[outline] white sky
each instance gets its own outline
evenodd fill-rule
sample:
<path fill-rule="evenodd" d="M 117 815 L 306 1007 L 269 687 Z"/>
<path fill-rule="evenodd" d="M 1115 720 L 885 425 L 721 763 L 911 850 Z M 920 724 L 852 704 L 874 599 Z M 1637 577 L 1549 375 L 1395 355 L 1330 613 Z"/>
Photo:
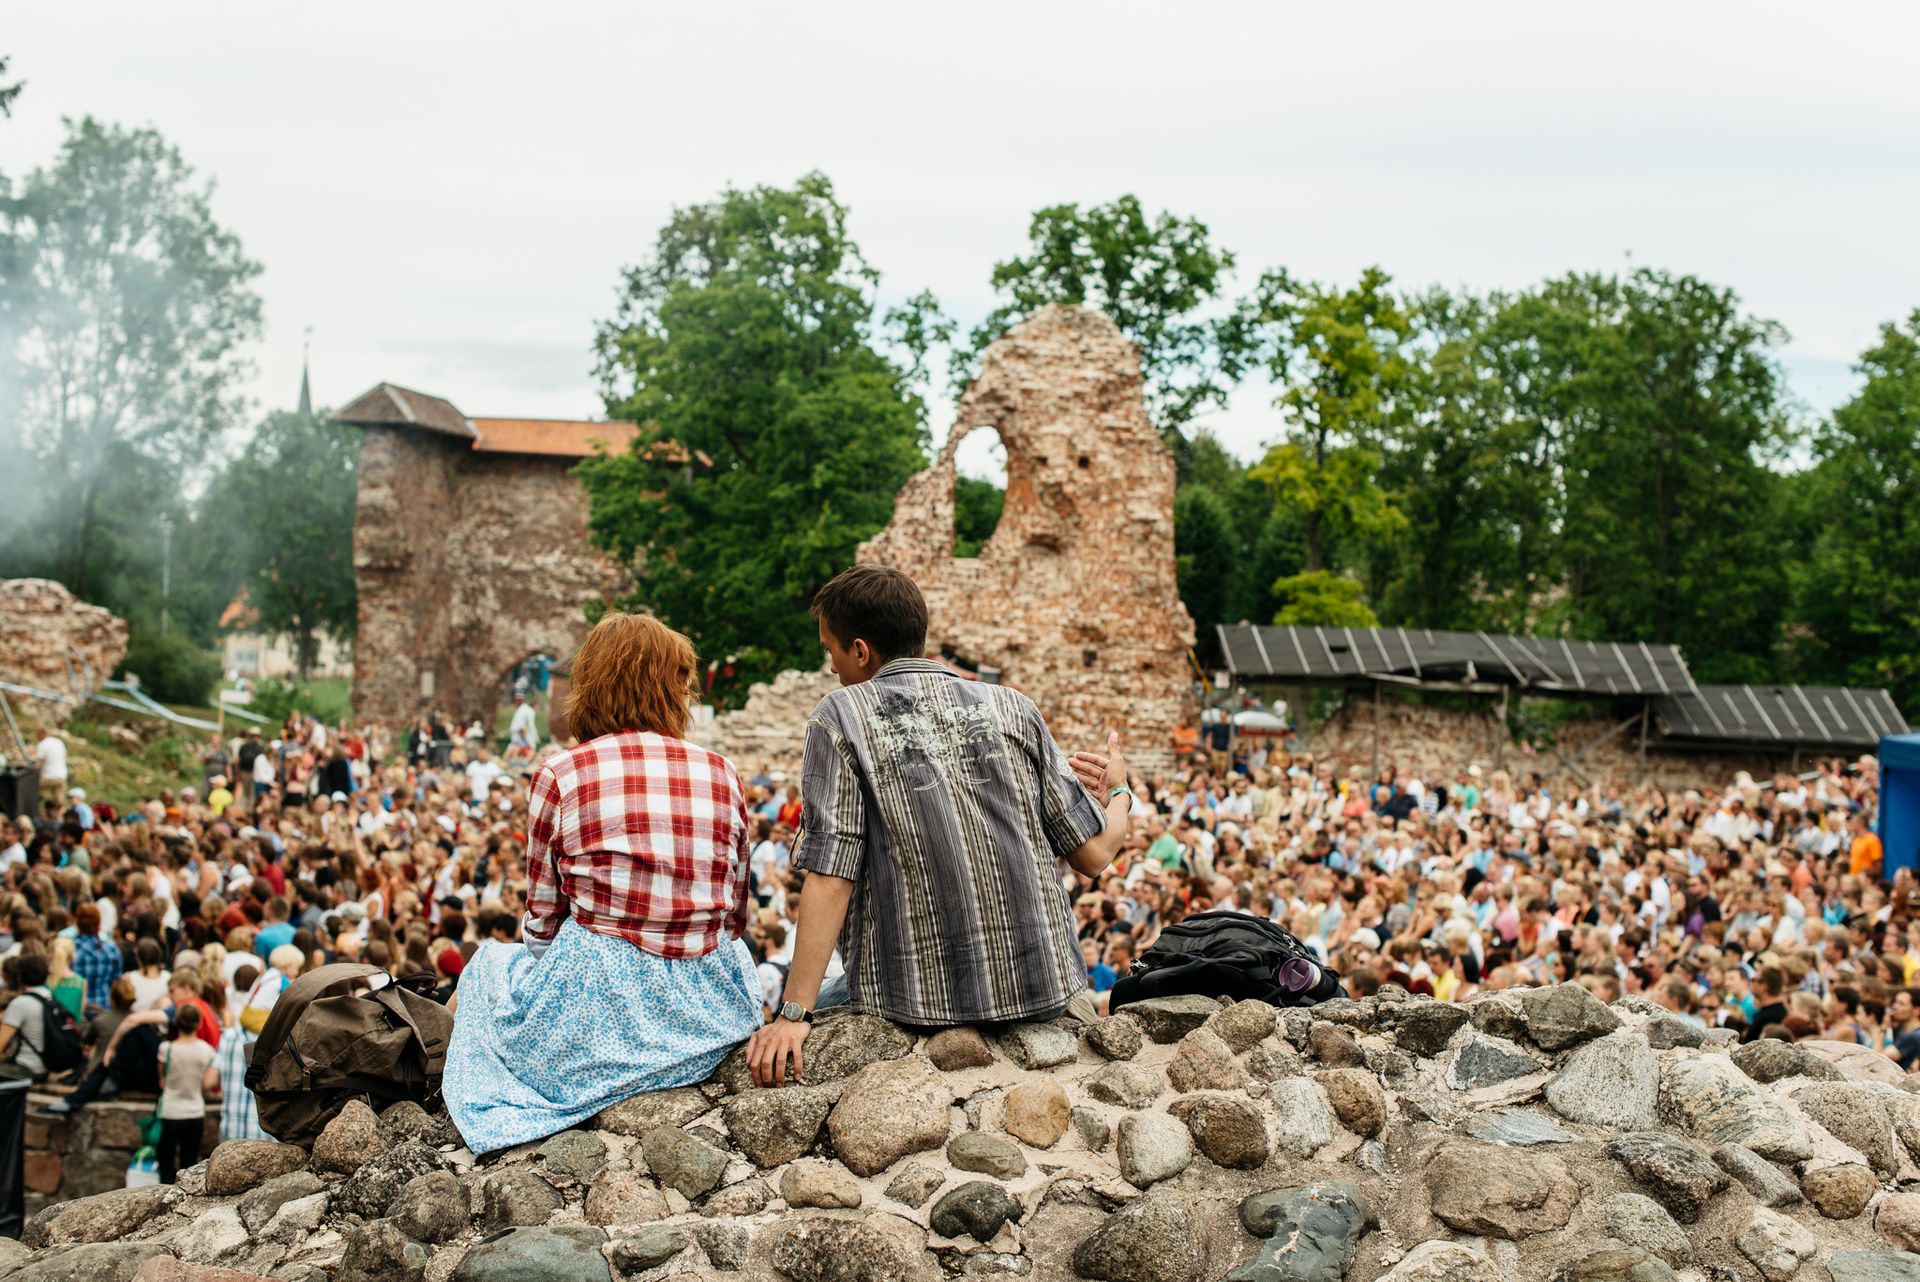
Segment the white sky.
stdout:
<path fill-rule="evenodd" d="M 290 407 L 297 391 L 302 329 L 310 324 L 316 402 L 337 406 L 382 378 L 448 397 L 470 415 L 598 415 L 589 344 L 594 322 L 611 314 L 620 267 L 643 257 L 672 206 L 706 200 L 727 184 L 783 183 L 814 167 L 832 176 L 889 300 L 929 287 L 965 322 L 988 310 L 990 264 L 1021 250 L 1030 211 L 1063 200 L 1097 203 L 1123 193 L 1206 222 L 1240 257 L 1242 286 L 1270 264 L 1337 281 L 1379 262 L 1404 286 L 1519 287 L 1568 270 L 1657 265 L 1727 284 L 1793 335 L 1784 357 L 1794 392 L 1814 410 L 1837 404 L 1855 385 L 1849 366 L 1880 325 L 1920 305 L 1920 75 L 1920 5 L 1891 4 L 1251 4 L 659 5 L 495 2 L 313 5 L 88 2 L 10 5 L 0 45 L 29 87 L 0 129 L 0 170 L 17 175 L 52 156 L 65 114 L 155 125 L 219 185 L 216 210 L 262 264 L 268 331 L 252 393 L 263 408 Z M 1278 429 L 1264 390 L 1248 389 L 1212 425 L 1236 452 L 1252 456 Z"/>

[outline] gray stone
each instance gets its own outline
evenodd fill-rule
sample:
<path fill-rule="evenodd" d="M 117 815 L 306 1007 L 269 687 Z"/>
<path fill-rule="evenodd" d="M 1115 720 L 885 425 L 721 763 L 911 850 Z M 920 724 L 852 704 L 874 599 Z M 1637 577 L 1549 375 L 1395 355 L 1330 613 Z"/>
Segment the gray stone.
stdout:
<path fill-rule="evenodd" d="M 1159 1044 L 1173 1044 L 1202 1024 L 1222 1008 L 1221 1003 L 1211 998 L 1195 995 L 1183 995 L 1178 997 L 1158 998 L 1132 1003 L 1122 1008 L 1122 1013 L 1137 1022 L 1148 1039 Z"/>
<path fill-rule="evenodd" d="M 601 1251 L 607 1237 L 601 1229 L 582 1225 L 511 1228 L 482 1239 L 461 1260 L 453 1275 L 453 1282 L 611 1282 L 611 1270 Z"/>
<path fill-rule="evenodd" d="M 1083 1081 L 1083 1089 L 1092 1099 L 1135 1111 L 1150 1104 L 1165 1090 L 1164 1080 L 1157 1070 L 1126 1062 L 1114 1062 L 1101 1067 Z"/>
<path fill-rule="evenodd" d="M 1526 1030 L 1525 1017 L 1521 999 L 1524 990 L 1511 989 L 1476 995 L 1468 1004 L 1468 1012 L 1472 1023 L 1476 1030 L 1502 1039 L 1513 1040 L 1523 1036 Z"/>
<path fill-rule="evenodd" d="M 1387 1101 L 1378 1080 L 1371 1073 L 1361 1069 L 1340 1068 L 1321 1071 L 1314 1079 L 1325 1090 L 1333 1111 L 1343 1125 L 1361 1136 L 1370 1138 L 1379 1135 L 1385 1124 L 1387 1115 Z"/>
<path fill-rule="evenodd" d="M 1049 1023 L 1022 1023 L 1011 1026 L 1000 1037 L 1000 1047 L 1005 1057 L 1017 1067 L 1031 1071 L 1045 1069 L 1072 1062 L 1077 1056 L 1077 1031 L 1063 1020 Z"/>
<path fill-rule="evenodd" d="M 1728 1144 L 1715 1149 L 1712 1155 L 1714 1162 L 1736 1180 L 1763 1206 L 1779 1207 L 1797 1204 L 1804 1200 L 1797 1183 L 1775 1165 L 1741 1145 Z"/>
<path fill-rule="evenodd" d="M 1018 1146 L 1001 1136 L 980 1132 L 968 1132 L 951 1139 L 946 1146 L 946 1158 L 957 1170 L 988 1175 L 1001 1180 L 1017 1179 L 1026 1172 L 1027 1163 Z"/>
<path fill-rule="evenodd" d="M 207 1163 L 206 1187 L 209 1195 L 228 1196 L 243 1193 L 277 1176 L 308 1168 L 308 1152 L 297 1145 L 276 1143 L 272 1141 L 235 1140 L 220 1144 L 213 1151 Z"/>
<path fill-rule="evenodd" d="M 597 1226 L 628 1226 L 662 1220 L 670 1214 L 670 1208 L 662 1192 L 650 1182 L 633 1172 L 622 1171 L 605 1174 L 589 1188 L 583 1204 L 584 1216 L 588 1223 Z"/>
<path fill-rule="evenodd" d="M 1564 1228 L 1579 1200 L 1580 1189 L 1560 1160 L 1540 1152 L 1455 1141 L 1440 1148 L 1427 1164 L 1426 1183 L 1434 1215 L 1460 1232 L 1510 1239 Z"/>
<path fill-rule="evenodd" d="M 886 1190 L 887 1197 L 915 1209 L 920 1208 L 945 1181 L 944 1175 L 933 1169 L 916 1163 L 909 1165 L 890 1182 Z"/>
<path fill-rule="evenodd" d="M 1109 1060 L 1130 1060 L 1140 1052 L 1144 1042 L 1141 1023 L 1120 1015 L 1106 1018 L 1087 1026 L 1082 1035 L 1090 1048 L 1103 1058 Z"/>
<path fill-rule="evenodd" d="M 727 1156 L 722 1150 L 673 1126 L 655 1126 L 642 1137 L 640 1147 L 649 1169 L 660 1182 L 675 1189 L 690 1200 L 699 1198 L 719 1185 L 727 1167 Z"/>
<path fill-rule="evenodd" d="M 386 1152 L 366 1163 L 334 1191 L 334 1207 L 338 1211 L 373 1219 L 386 1215 L 407 1185 L 420 1176 L 430 1172 L 448 1169 L 448 1164 L 439 1152 L 417 1141 L 401 1141 Z"/>
<path fill-rule="evenodd" d="M 286 1203 L 325 1192 L 328 1187 L 319 1177 L 306 1170 L 275 1178 L 243 1195 L 236 1205 L 242 1223 L 250 1233 L 259 1234 Z"/>
<path fill-rule="evenodd" d="M 1515 1147 L 1526 1147 L 1542 1144 L 1575 1142 L 1579 1137 L 1538 1114 L 1522 1110 L 1508 1110 L 1475 1115 L 1467 1124 L 1466 1129 L 1471 1136 L 1490 1142 Z"/>
<path fill-rule="evenodd" d="M 1246 1100 L 1223 1094 L 1203 1094 L 1178 1098 L 1169 1106 L 1168 1113 L 1187 1127 L 1198 1150 L 1219 1166 L 1237 1169 L 1256 1169 L 1265 1164 L 1272 1150 L 1262 1113 Z"/>
<path fill-rule="evenodd" d="M 1227 1275 L 1227 1282 L 1340 1282 L 1352 1261 L 1359 1239 L 1371 1217 L 1363 1198 L 1352 1184 L 1342 1181 L 1327 1181 L 1293 1189 L 1278 1190 L 1241 1203 L 1240 1219 L 1249 1232 L 1266 1239 L 1257 1257 Z"/>
<path fill-rule="evenodd" d="M 389 1220 L 377 1219 L 365 1224 L 349 1224 L 343 1230 L 344 1250 L 339 1269 L 335 1275 L 336 1282 L 415 1282 L 422 1278 L 430 1255 L 424 1246 L 410 1240 Z"/>
<path fill-rule="evenodd" d="M 1841 1142 L 1863 1155 L 1881 1178 L 1892 1178 L 1898 1171 L 1905 1155 L 1900 1141 L 1895 1136 L 1889 1100 L 1905 1105 L 1906 1099 L 1892 1092 L 1853 1081 L 1811 1084 L 1793 1091 L 1791 1097 L 1806 1115 Z"/>
<path fill-rule="evenodd" d="M 168 1209 L 178 1197 L 174 1189 L 156 1185 L 133 1188 L 123 1188 L 69 1201 L 53 1203 L 34 1215 L 23 1228 L 22 1241 L 31 1248 L 112 1241 L 125 1237 Z"/>
<path fill-rule="evenodd" d="M 611 1255 L 612 1265 L 622 1273 L 641 1272 L 662 1265 L 691 1245 L 691 1239 L 679 1229 L 653 1225 L 615 1243 Z"/>
<path fill-rule="evenodd" d="M 603 1170 L 608 1160 L 607 1143 L 591 1131 L 566 1130 L 543 1141 L 537 1153 L 549 1173 L 584 1183 L 591 1181 Z"/>
<path fill-rule="evenodd" d="M 350 1175 L 362 1165 L 386 1150 L 389 1145 L 379 1132 L 379 1119 L 367 1104 L 357 1099 L 349 1101 L 325 1127 L 312 1146 L 312 1166 L 318 1170 Z"/>
<path fill-rule="evenodd" d="M 1730 1183 L 1728 1175 L 1701 1153 L 1679 1140 L 1661 1132 L 1649 1131 L 1623 1134 L 1608 1144 L 1607 1153 L 1618 1161 L 1682 1223 L 1695 1223 L 1709 1200 Z"/>
<path fill-rule="evenodd" d="M 1678 1123 L 1694 1137 L 1710 1145 L 1741 1144 L 1764 1157 L 1791 1162 L 1804 1161 L 1812 1155 L 1811 1139 L 1801 1121 L 1764 1093 L 1725 1056 L 1705 1054 L 1668 1063 L 1661 1091 L 1660 1108 L 1663 1119 Z"/>
<path fill-rule="evenodd" d="M 1633 1030 L 1623 1029 L 1587 1042 L 1573 1051 L 1544 1090 L 1548 1102 L 1563 1116 L 1577 1123 L 1612 1129 L 1639 1130 L 1653 1127 L 1659 1087 L 1659 1070 L 1646 1040 Z"/>
<path fill-rule="evenodd" d="M 1236 1054 L 1245 1053 L 1274 1033 L 1278 1012 L 1272 1005 L 1256 999 L 1235 1002 L 1209 1017 L 1203 1026 L 1211 1031 Z"/>
<path fill-rule="evenodd" d="M 847 1170 L 838 1164 L 817 1160 L 793 1162 L 782 1173 L 779 1185 L 780 1195 L 790 1208 L 857 1208 L 862 1202 L 862 1193 L 859 1184 Z"/>
<path fill-rule="evenodd" d="M 419 1242 L 437 1244 L 448 1242 L 466 1231 L 471 1215 L 469 1196 L 466 1188 L 452 1172 L 436 1171 L 417 1177 L 405 1187 L 392 1209 L 392 1220 L 407 1236 Z"/>
<path fill-rule="evenodd" d="M 1920 1282 L 1920 1256 L 1893 1250 L 1850 1250 L 1837 1252 L 1828 1258 L 1826 1265 L 1832 1282 Z"/>
<path fill-rule="evenodd" d="M 704 1093 L 692 1086 L 644 1093 L 619 1102 L 602 1111 L 589 1123 L 593 1128 L 640 1139 L 649 1131 L 658 1127 L 682 1127 L 711 1111 L 713 1106 Z"/>
<path fill-rule="evenodd" d="M 941 1030 L 930 1037 L 923 1051 L 938 1069 L 949 1072 L 990 1065 L 995 1059 L 985 1038 L 974 1027 L 956 1027 Z"/>
<path fill-rule="evenodd" d="M 165 1240 L 178 1258 L 191 1263 L 209 1265 L 218 1262 L 247 1243 L 250 1237 L 234 1205 L 224 1205 L 210 1208 L 199 1213 L 184 1227 L 169 1235 Z"/>
<path fill-rule="evenodd" d="M 1831 1219 L 1850 1219 L 1863 1212 L 1877 1188 L 1877 1181 L 1870 1169 L 1855 1162 L 1809 1170 L 1801 1176 L 1801 1186 L 1804 1195 L 1824 1217 Z"/>
<path fill-rule="evenodd" d="M 1235 1058 L 1232 1048 L 1209 1027 L 1201 1027 L 1182 1038 L 1166 1068 L 1168 1079 L 1176 1091 L 1183 1093 L 1202 1090 L 1230 1091 L 1244 1088 L 1250 1080 L 1246 1071 Z"/>
<path fill-rule="evenodd" d="M 479 1216 L 483 1229 L 491 1231 L 512 1227 L 543 1225 L 564 1203 L 564 1198 L 556 1189 L 527 1166 L 517 1165 L 493 1170 L 487 1174 L 481 1185 Z"/>
<path fill-rule="evenodd" d="M 967 1257 L 961 1276 L 969 1278 L 992 1277 L 1027 1277 L 1033 1274 L 1033 1262 L 1028 1256 L 1010 1253 L 981 1251 Z"/>
<path fill-rule="evenodd" d="M 1330 1067 L 1348 1067 L 1363 1068 L 1367 1066 L 1366 1056 L 1353 1033 L 1347 1028 L 1328 1022 L 1317 1022 L 1309 1032 L 1306 1049 L 1308 1057 Z"/>
<path fill-rule="evenodd" d="M 1535 1044 L 1549 1051 L 1559 1051 L 1614 1031 L 1622 1026 L 1620 1018 L 1582 985 L 1568 982 L 1547 987 L 1523 990 L 1520 998 L 1527 1034 Z"/>
<path fill-rule="evenodd" d="M 915 1037 L 882 1017 L 848 1012 L 824 1016 L 816 1022 L 806 1042 L 804 1063 L 807 1084 L 817 1086 L 846 1079 L 871 1064 L 904 1056 L 913 1049 Z M 716 1070 L 711 1081 L 734 1095 L 755 1088 L 746 1062 L 744 1046 L 731 1053 Z M 672 1120 L 663 1124 L 683 1125 L 692 1118 Z"/>
<path fill-rule="evenodd" d="M 132 1243 L 103 1242 L 68 1246 L 44 1251 L 6 1275 L 7 1282 L 130 1282 L 148 1261 L 169 1255 L 165 1247 L 153 1242 Z"/>
<path fill-rule="evenodd" d="M 755 1090 L 728 1098 L 723 1105 L 723 1116 L 735 1148 L 762 1169 L 782 1165 L 803 1155 L 814 1147 L 834 1102 L 828 1091 L 806 1086 L 790 1086 L 782 1088 Z"/>
<path fill-rule="evenodd" d="M 943 1079 L 924 1056 L 874 1063 L 854 1074 L 828 1117 L 828 1128 L 836 1154 L 857 1176 L 875 1175 L 906 1155 L 944 1146 L 947 1137 L 951 1096 Z"/>
<path fill-rule="evenodd" d="M 773 1199 L 773 1191 L 762 1179 L 749 1179 L 721 1188 L 708 1195 L 699 1205 L 700 1215 L 710 1218 L 735 1218 L 756 1215 L 767 1207 Z"/>
<path fill-rule="evenodd" d="M 1304 1059 L 1285 1039 L 1275 1036 L 1264 1040 L 1247 1053 L 1244 1062 L 1250 1077 L 1257 1082 L 1269 1082 L 1285 1078 L 1301 1076 L 1306 1071 Z"/>
<path fill-rule="evenodd" d="M 929 1226 L 934 1233 L 949 1238 L 969 1236 L 982 1243 L 989 1242 L 1006 1222 L 1019 1220 L 1023 1212 L 1022 1204 L 1002 1186 L 990 1181 L 979 1180 L 962 1184 L 942 1196 L 929 1214 Z"/>
<path fill-rule="evenodd" d="M 1445 1050 L 1454 1034 L 1469 1021 L 1470 1015 L 1462 1006 L 1452 1002 L 1421 1001 L 1408 1004 L 1401 1012 L 1394 1030 L 1395 1043 L 1408 1053 L 1424 1058 L 1437 1057 Z"/>
<path fill-rule="evenodd" d="M 1628 1192 L 1610 1194 L 1599 1202 L 1599 1210 L 1608 1235 L 1618 1241 L 1643 1247 L 1676 1269 L 1692 1264 L 1694 1252 L 1691 1242 L 1664 1208 L 1644 1195 Z"/>
<path fill-rule="evenodd" d="M 1484 1035 L 1475 1035 L 1459 1049 L 1446 1073 L 1446 1084 L 1456 1090 L 1475 1090 L 1539 1072 L 1542 1066 L 1516 1046 Z"/>
<path fill-rule="evenodd" d="M 1675 1275 L 1665 1262 L 1643 1249 L 1635 1246 L 1607 1246 L 1561 1265 L 1553 1275 L 1553 1282 L 1675 1282 Z"/>
<path fill-rule="evenodd" d="M 1373 1174 L 1384 1177 L 1390 1172 L 1385 1145 L 1379 1139 L 1369 1139 L 1354 1152 L 1353 1161 L 1357 1165 Z"/>
<path fill-rule="evenodd" d="M 1085 1147 L 1092 1152 L 1103 1152 L 1111 1140 L 1111 1129 L 1103 1114 L 1091 1107 L 1079 1106 L 1072 1109 L 1070 1115 L 1070 1125 Z"/>
<path fill-rule="evenodd" d="M 773 1268 L 790 1282 L 898 1282 L 908 1276 L 914 1261 L 900 1240 L 863 1221 L 821 1217 L 788 1218 L 781 1223 L 769 1258 Z"/>
<path fill-rule="evenodd" d="M 1035 1077 L 1019 1083 L 1006 1093 L 1004 1104 L 1004 1129 L 1023 1143 L 1039 1149 L 1048 1149 L 1059 1141 L 1070 1125 L 1071 1103 L 1062 1085 L 1052 1077 Z"/>
<path fill-rule="evenodd" d="M 463 1140 L 445 1110 L 430 1114 L 419 1104 L 410 1100 L 395 1102 L 379 1114 L 379 1133 L 389 1147 L 405 1140 L 415 1140 L 437 1148 L 444 1144 L 461 1144 Z"/>
<path fill-rule="evenodd" d="M 725 1222 L 703 1221 L 690 1226 L 694 1239 L 713 1267 L 723 1271 L 737 1271 L 744 1265 L 750 1248 L 751 1235 L 745 1226 Z"/>
<path fill-rule="evenodd" d="M 1074 1250 L 1071 1267 L 1079 1277 L 1104 1282 L 1198 1282 L 1202 1260 L 1194 1238 L 1191 1212 L 1184 1199 L 1170 1192 L 1148 1193 L 1112 1215 Z"/>
<path fill-rule="evenodd" d="M 1755 1207 L 1749 1226 L 1736 1237 L 1737 1248 L 1759 1270 L 1766 1282 L 1788 1282 L 1817 1250 L 1817 1241 L 1808 1230 L 1789 1217 L 1764 1207 Z"/>
<path fill-rule="evenodd" d="M 1274 1131 L 1280 1150 L 1300 1158 L 1310 1158 L 1333 1140 L 1334 1118 L 1323 1089 L 1313 1081 L 1295 1078 L 1276 1081 L 1269 1084 L 1268 1093 L 1274 1120 Z"/>
<path fill-rule="evenodd" d="M 1730 1061 L 1754 1081 L 1767 1084 L 1793 1077 L 1806 1077 L 1822 1081 L 1846 1081 L 1844 1073 L 1826 1059 L 1796 1044 L 1776 1038 L 1760 1038 L 1752 1042 L 1736 1046 L 1729 1052 Z"/>
<path fill-rule="evenodd" d="M 1442 1240 L 1429 1240 L 1417 1244 L 1390 1270 L 1380 1276 L 1379 1282 L 1480 1282 L 1494 1275 L 1492 1263 L 1486 1254 L 1461 1243 Z"/>
<path fill-rule="evenodd" d="M 1116 1143 L 1116 1155 L 1122 1177 L 1135 1187 L 1143 1189 L 1178 1174 L 1190 1165 L 1193 1155 L 1192 1143 L 1186 1128 L 1162 1115 L 1133 1113 L 1123 1118 L 1119 1124 Z"/>
<path fill-rule="evenodd" d="M 1670 1017 L 1655 1017 L 1645 1027 L 1645 1039 L 1652 1049 L 1699 1048 L 1706 1044 L 1707 1031 L 1704 1027 L 1691 1021 Z"/>

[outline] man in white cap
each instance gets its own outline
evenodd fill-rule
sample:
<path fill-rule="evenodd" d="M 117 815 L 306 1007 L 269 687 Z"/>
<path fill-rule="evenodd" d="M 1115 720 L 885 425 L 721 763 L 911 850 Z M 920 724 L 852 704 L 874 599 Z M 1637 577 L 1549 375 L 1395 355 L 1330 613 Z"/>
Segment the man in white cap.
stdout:
<path fill-rule="evenodd" d="M 95 814 L 86 799 L 86 791 L 82 788 L 76 787 L 68 790 L 67 795 L 71 817 L 79 824 L 83 831 L 91 832 L 95 826 Z"/>

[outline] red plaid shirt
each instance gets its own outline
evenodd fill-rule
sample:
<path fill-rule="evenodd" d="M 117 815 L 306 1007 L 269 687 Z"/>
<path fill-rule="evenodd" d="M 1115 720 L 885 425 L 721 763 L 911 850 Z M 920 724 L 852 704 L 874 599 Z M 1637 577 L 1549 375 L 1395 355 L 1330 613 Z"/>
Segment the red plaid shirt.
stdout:
<path fill-rule="evenodd" d="M 665 957 L 701 957 L 744 931 L 748 905 L 749 827 L 743 790 L 732 762 L 708 749 L 654 733 L 624 732 L 597 738 L 549 758 L 536 773 L 530 789 L 528 845 L 529 888 L 523 932 L 535 952 L 551 942 L 569 914 L 588 930 L 627 939 L 640 948 Z"/>

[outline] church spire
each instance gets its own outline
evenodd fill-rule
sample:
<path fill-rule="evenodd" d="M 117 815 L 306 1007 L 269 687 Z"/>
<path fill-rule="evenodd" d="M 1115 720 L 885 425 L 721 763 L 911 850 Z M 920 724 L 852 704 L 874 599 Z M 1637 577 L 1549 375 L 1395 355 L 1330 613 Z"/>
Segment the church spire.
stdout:
<path fill-rule="evenodd" d="M 303 368 L 297 410 L 301 416 L 312 416 L 312 405 L 308 372 L 308 349 L 311 331 L 311 327 L 308 327 L 303 338 Z"/>

